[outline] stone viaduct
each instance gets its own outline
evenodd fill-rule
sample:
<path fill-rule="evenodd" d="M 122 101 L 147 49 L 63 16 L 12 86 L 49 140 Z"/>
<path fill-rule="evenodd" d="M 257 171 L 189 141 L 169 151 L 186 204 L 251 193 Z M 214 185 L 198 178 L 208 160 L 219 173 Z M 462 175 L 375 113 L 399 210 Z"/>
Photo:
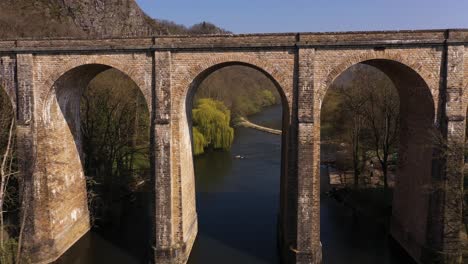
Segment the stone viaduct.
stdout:
<path fill-rule="evenodd" d="M 462 225 L 463 145 L 465 138 L 465 118 L 468 101 L 468 29 L 450 30 L 235 35 L 155 37 L 151 38 L 7 40 L 0 41 L 0 83 L 10 97 L 17 116 L 18 153 L 22 178 L 26 190 L 23 208 L 26 216 L 25 248 L 33 263 L 48 263 L 54 261 L 90 229 L 86 187 L 81 160 L 81 143 L 79 115 L 80 95 L 94 77 L 106 69 L 114 68 L 129 76 L 139 87 L 147 100 L 152 122 L 151 136 L 152 172 L 154 188 L 153 211 L 152 246 L 156 263 L 186 263 L 197 233 L 197 219 L 189 112 L 193 95 L 199 83 L 213 71 L 229 65 L 243 65 L 260 70 L 275 83 L 282 97 L 283 105 L 282 172 L 280 196 L 279 240 L 283 259 L 288 263 L 322 263 L 322 245 L 320 241 L 320 198 L 319 191 L 320 139 L 320 118 L 321 104 L 328 88 L 341 73 L 354 64 L 363 63 L 375 66 L 389 76 L 397 88 L 401 98 L 401 138 L 399 170 L 394 197 L 391 236 L 419 263 L 462 263 L 461 229 Z"/>

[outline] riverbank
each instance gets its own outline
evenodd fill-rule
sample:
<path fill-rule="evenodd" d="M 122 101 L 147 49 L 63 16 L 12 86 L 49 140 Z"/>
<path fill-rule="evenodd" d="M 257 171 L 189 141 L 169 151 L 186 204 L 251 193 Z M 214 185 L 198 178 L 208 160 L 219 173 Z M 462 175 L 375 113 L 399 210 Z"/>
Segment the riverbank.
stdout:
<path fill-rule="evenodd" d="M 280 135 L 282 134 L 282 131 L 280 130 L 275 129 L 262 126 L 255 124 L 251 122 L 245 118 L 244 117 L 240 117 L 239 120 L 239 122 L 235 125 L 238 126 L 255 129 L 260 131 L 273 134 Z"/>

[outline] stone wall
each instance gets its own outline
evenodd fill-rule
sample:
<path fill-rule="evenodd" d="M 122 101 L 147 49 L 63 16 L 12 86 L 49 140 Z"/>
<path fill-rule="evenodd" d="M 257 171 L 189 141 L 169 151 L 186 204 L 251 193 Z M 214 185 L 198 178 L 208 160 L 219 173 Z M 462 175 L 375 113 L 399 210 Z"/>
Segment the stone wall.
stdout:
<path fill-rule="evenodd" d="M 463 110 L 465 110 L 465 114 L 468 107 L 468 67 L 468 45 L 465 45 L 464 48 L 464 88 L 463 92 L 464 98 L 464 103 Z"/>

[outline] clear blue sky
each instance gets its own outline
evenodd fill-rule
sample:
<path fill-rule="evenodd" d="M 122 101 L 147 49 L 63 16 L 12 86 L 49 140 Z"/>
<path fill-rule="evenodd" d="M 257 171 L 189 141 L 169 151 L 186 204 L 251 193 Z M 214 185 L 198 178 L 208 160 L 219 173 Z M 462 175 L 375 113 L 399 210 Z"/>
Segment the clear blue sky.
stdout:
<path fill-rule="evenodd" d="M 347 31 L 362 30 L 418 29 L 468 28 L 468 0 L 136 0 L 146 13 L 155 18 L 171 20 L 180 24 L 191 25 L 203 21 L 208 21 L 235 33 L 297 32 Z"/>

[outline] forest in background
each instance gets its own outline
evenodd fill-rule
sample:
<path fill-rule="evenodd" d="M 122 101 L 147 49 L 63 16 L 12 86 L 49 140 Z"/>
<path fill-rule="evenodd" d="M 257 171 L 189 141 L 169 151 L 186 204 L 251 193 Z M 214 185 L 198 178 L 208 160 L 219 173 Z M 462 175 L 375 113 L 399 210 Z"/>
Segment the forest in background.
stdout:
<path fill-rule="evenodd" d="M 194 101 L 196 101 L 202 98 L 209 98 L 223 102 L 226 107 L 231 110 L 233 118 L 240 116 L 245 117 L 260 112 L 264 107 L 281 103 L 281 98 L 277 88 L 273 83 L 266 75 L 255 69 L 245 66 L 229 66 L 220 69 L 212 73 L 201 83 L 196 92 Z"/>

